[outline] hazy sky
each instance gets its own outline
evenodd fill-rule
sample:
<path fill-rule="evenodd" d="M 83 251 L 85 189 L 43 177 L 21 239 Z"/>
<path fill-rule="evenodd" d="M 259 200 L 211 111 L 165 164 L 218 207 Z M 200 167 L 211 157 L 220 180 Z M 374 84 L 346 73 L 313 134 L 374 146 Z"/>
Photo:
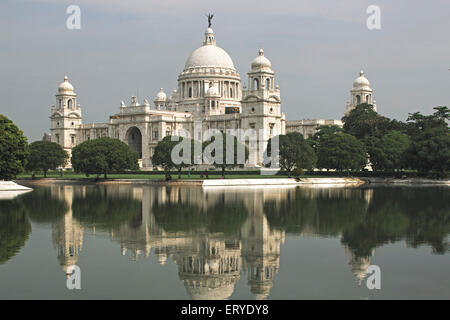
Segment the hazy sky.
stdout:
<path fill-rule="evenodd" d="M 146 97 L 151 102 L 161 86 L 168 95 L 177 87 L 177 78 L 191 52 L 201 45 L 207 23 L 205 13 L 214 12 L 213 27 L 218 45 L 228 51 L 245 84 L 251 63 L 261 47 L 271 62 L 281 89 L 282 109 L 288 120 L 315 118 L 338 119 L 342 117 L 352 84 L 362 65 L 371 84 L 380 114 L 405 121 L 408 113 L 418 111 L 431 114 L 433 106 L 450 104 L 450 0 L 339 0 L 218 1 L 154 0 L 141 1 L 133 0 L 0 0 L 0 111 L 19 125 L 31 142 L 41 138 L 44 132 L 49 132 L 50 107 L 54 104 L 57 87 L 67 73 L 77 93 L 82 109 L 84 123 L 108 121 L 110 115 L 118 112 L 121 99 L 128 104 L 132 95 L 139 94 L 139 101 Z M 81 30 L 68 30 L 66 8 L 73 3 L 81 7 Z M 369 5 L 378 5 L 381 9 L 381 30 L 368 30 L 366 26 L 367 15 L 366 10 Z"/>

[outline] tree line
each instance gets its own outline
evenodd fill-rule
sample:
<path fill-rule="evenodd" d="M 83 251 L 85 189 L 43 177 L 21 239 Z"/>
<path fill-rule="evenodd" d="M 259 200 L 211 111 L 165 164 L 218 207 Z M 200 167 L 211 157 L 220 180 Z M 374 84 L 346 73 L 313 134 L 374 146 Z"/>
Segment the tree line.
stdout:
<path fill-rule="evenodd" d="M 313 136 L 306 139 L 298 131 L 279 136 L 280 146 L 280 168 L 290 175 L 296 170 L 295 174 L 301 174 L 304 169 L 312 170 L 314 168 L 350 172 L 360 171 L 365 169 L 369 166 L 375 171 L 390 173 L 403 170 L 414 170 L 441 178 L 447 176 L 450 166 L 450 133 L 448 125 L 450 111 L 446 106 L 435 107 L 432 115 L 423 115 L 418 112 L 410 114 L 405 122 L 390 119 L 379 114 L 375 111 L 372 105 L 364 103 L 359 105 L 348 114 L 342 118 L 344 124 L 342 128 L 336 125 L 328 126 L 319 126 Z"/>

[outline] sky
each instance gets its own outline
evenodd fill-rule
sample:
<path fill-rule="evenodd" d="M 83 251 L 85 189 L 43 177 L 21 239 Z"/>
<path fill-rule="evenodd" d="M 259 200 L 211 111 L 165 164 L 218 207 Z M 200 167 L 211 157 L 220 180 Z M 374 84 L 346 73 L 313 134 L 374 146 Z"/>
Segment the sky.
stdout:
<path fill-rule="evenodd" d="M 429 115 L 435 106 L 450 105 L 450 1 L 446 0 L 306 0 L 249 1 L 127 0 L 1 0 L 0 8 L 0 112 L 15 122 L 24 132 L 30 142 L 41 139 L 44 133 L 50 131 L 50 107 L 55 104 L 56 88 L 66 75 L 74 86 L 82 109 L 84 123 L 107 122 L 111 115 L 119 112 L 120 100 L 129 105 L 132 96 L 136 94 L 141 102 L 145 97 L 151 102 L 161 86 L 168 95 L 177 87 L 177 78 L 191 52 L 201 45 L 207 25 L 206 13 L 214 13 L 213 26 L 217 44 L 228 52 L 241 76 L 242 84 L 247 83 L 247 73 L 260 48 L 264 48 L 265 56 L 271 61 L 281 92 L 282 108 L 287 120 L 310 119 L 340 119 L 343 115 L 353 82 L 362 66 L 374 92 L 378 112 L 388 117 L 405 121 L 409 113 L 418 111 Z M 69 15 L 65 12 L 69 5 L 78 5 L 81 10 L 81 30 L 70 30 L 65 26 Z M 370 15 L 365 12 L 371 4 L 380 7 L 381 30 L 368 30 L 366 23 Z"/>

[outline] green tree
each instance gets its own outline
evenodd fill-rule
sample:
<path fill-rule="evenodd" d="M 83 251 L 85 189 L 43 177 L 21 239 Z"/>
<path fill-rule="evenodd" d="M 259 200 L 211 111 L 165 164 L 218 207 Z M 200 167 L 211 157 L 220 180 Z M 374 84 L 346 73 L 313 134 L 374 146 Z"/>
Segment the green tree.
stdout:
<path fill-rule="evenodd" d="M 337 134 L 326 135 L 321 142 L 318 151 L 318 160 L 317 164 L 319 168 L 334 169 L 339 171 L 346 170 L 360 170 L 364 168 L 367 162 L 366 148 L 364 144 L 353 136 L 345 133 L 335 133 Z"/>
<path fill-rule="evenodd" d="M 222 144 L 221 142 L 215 140 L 217 136 L 212 136 L 210 140 L 204 141 L 202 146 L 203 154 L 203 158 L 205 162 L 211 157 L 211 163 L 214 167 L 222 169 L 222 177 L 225 177 L 225 172 L 226 168 L 243 167 L 249 156 L 249 151 L 247 147 L 240 142 L 238 140 L 236 136 L 224 133 L 221 133 Z M 232 159 L 227 159 L 227 145 L 229 144 L 233 146 L 233 150 L 229 150 L 232 154 Z M 243 163 L 239 163 L 241 159 L 239 159 L 240 153 L 242 149 L 244 153 L 243 156 L 244 156 Z M 222 148 L 222 150 L 216 150 L 217 149 L 212 147 L 217 146 Z M 221 151 L 221 155 L 215 153 Z"/>
<path fill-rule="evenodd" d="M 423 172 L 435 171 L 439 177 L 443 177 L 447 176 L 450 166 L 450 131 L 447 123 L 450 117 L 450 111 L 446 106 L 434 107 L 435 112 L 431 115 L 425 116 L 418 112 L 409 115 L 408 120 L 408 131 L 411 136 L 412 143 L 408 153 L 408 158 L 413 168 Z"/>
<path fill-rule="evenodd" d="M 68 158 L 68 153 L 58 144 L 53 142 L 43 141 L 37 141 L 30 144 L 30 153 L 27 160 L 26 170 L 33 172 L 35 171 L 42 170 L 45 178 L 47 175 L 47 170 L 53 170 L 59 167 L 63 167 L 67 164 Z"/>
<path fill-rule="evenodd" d="M 376 139 L 372 146 L 369 150 L 370 160 L 374 169 L 380 171 L 393 171 L 397 169 L 403 169 L 407 167 L 406 156 L 411 144 L 411 140 L 407 134 L 396 131 L 390 131 L 381 138 L 374 138 Z"/>
<path fill-rule="evenodd" d="M 315 167 L 317 159 L 315 152 L 310 142 L 304 139 L 303 135 L 297 132 L 291 132 L 284 135 L 278 135 L 279 143 L 279 165 L 282 171 L 287 171 L 289 178 L 294 168 L 300 169 L 306 169 L 310 170 Z M 271 157 L 272 149 L 272 138 L 268 140 L 267 151 L 267 155 Z"/>
<path fill-rule="evenodd" d="M 317 161 L 317 156 L 315 151 L 311 145 L 309 144 L 307 140 L 304 139 L 298 142 L 297 141 L 299 151 L 296 162 L 295 163 L 296 168 L 300 170 L 301 171 L 302 169 L 313 170 L 316 165 Z"/>
<path fill-rule="evenodd" d="M 380 138 L 390 130 L 400 130 L 405 129 L 405 124 L 396 120 L 392 120 L 379 114 L 373 109 L 373 105 L 364 103 L 357 106 L 347 115 L 342 118 L 344 125 L 344 132 L 352 135 L 358 139 L 364 142 L 369 146 L 371 142 L 371 138 L 375 137 Z"/>
<path fill-rule="evenodd" d="M 82 172 L 87 175 L 92 174 L 104 174 L 104 178 L 106 179 L 108 173 L 126 170 L 134 170 L 138 169 L 138 154 L 130 149 L 129 146 L 120 140 L 107 137 L 103 137 L 93 140 L 88 140 L 78 145 L 72 149 L 72 166 L 76 172 Z"/>
<path fill-rule="evenodd" d="M 15 178 L 18 174 L 22 172 L 26 163 L 26 158 L 28 154 L 28 147 L 27 140 L 23 133 L 13 122 L 3 115 L 0 115 L 0 180 L 9 180 Z"/>
<path fill-rule="evenodd" d="M 165 136 L 162 140 L 158 142 L 157 146 L 155 148 L 154 153 L 151 159 L 154 166 L 158 166 L 163 168 L 165 172 L 166 180 L 170 180 L 171 178 L 170 170 L 177 167 L 172 158 L 172 150 L 182 141 L 172 141 L 172 136 Z M 186 164 L 182 163 L 179 165 L 180 169 Z"/>
<path fill-rule="evenodd" d="M 317 152 L 318 149 L 322 138 L 323 137 L 330 134 L 334 134 L 339 132 L 343 132 L 343 128 L 337 125 L 321 125 L 316 128 L 316 132 L 313 136 L 308 138 L 307 140 L 316 152 Z"/>

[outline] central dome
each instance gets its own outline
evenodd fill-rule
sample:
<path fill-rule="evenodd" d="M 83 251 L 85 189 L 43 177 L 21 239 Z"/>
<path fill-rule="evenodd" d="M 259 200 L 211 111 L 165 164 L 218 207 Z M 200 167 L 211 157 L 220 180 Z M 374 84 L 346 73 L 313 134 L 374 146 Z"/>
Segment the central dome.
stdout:
<path fill-rule="evenodd" d="M 234 65 L 232 60 L 225 50 L 217 46 L 213 45 L 205 45 L 195 50 L 188 58 L 185 65 L 185 69 L 197 67 L 222 67 L 226 68 L 235 69 Z"/>
<path fill-rule="evenodd" d="M 201 67 L 215 67 L 232 69 L 234 70 L 235 68 L 232 60 L 226 51 L 216 45 L 213 32 L 211 28 L 208 28 L 205 33 L 205 38 L 204 45 L 193 51 L 187 60 L 185 65 L 185 69 Z"/>

